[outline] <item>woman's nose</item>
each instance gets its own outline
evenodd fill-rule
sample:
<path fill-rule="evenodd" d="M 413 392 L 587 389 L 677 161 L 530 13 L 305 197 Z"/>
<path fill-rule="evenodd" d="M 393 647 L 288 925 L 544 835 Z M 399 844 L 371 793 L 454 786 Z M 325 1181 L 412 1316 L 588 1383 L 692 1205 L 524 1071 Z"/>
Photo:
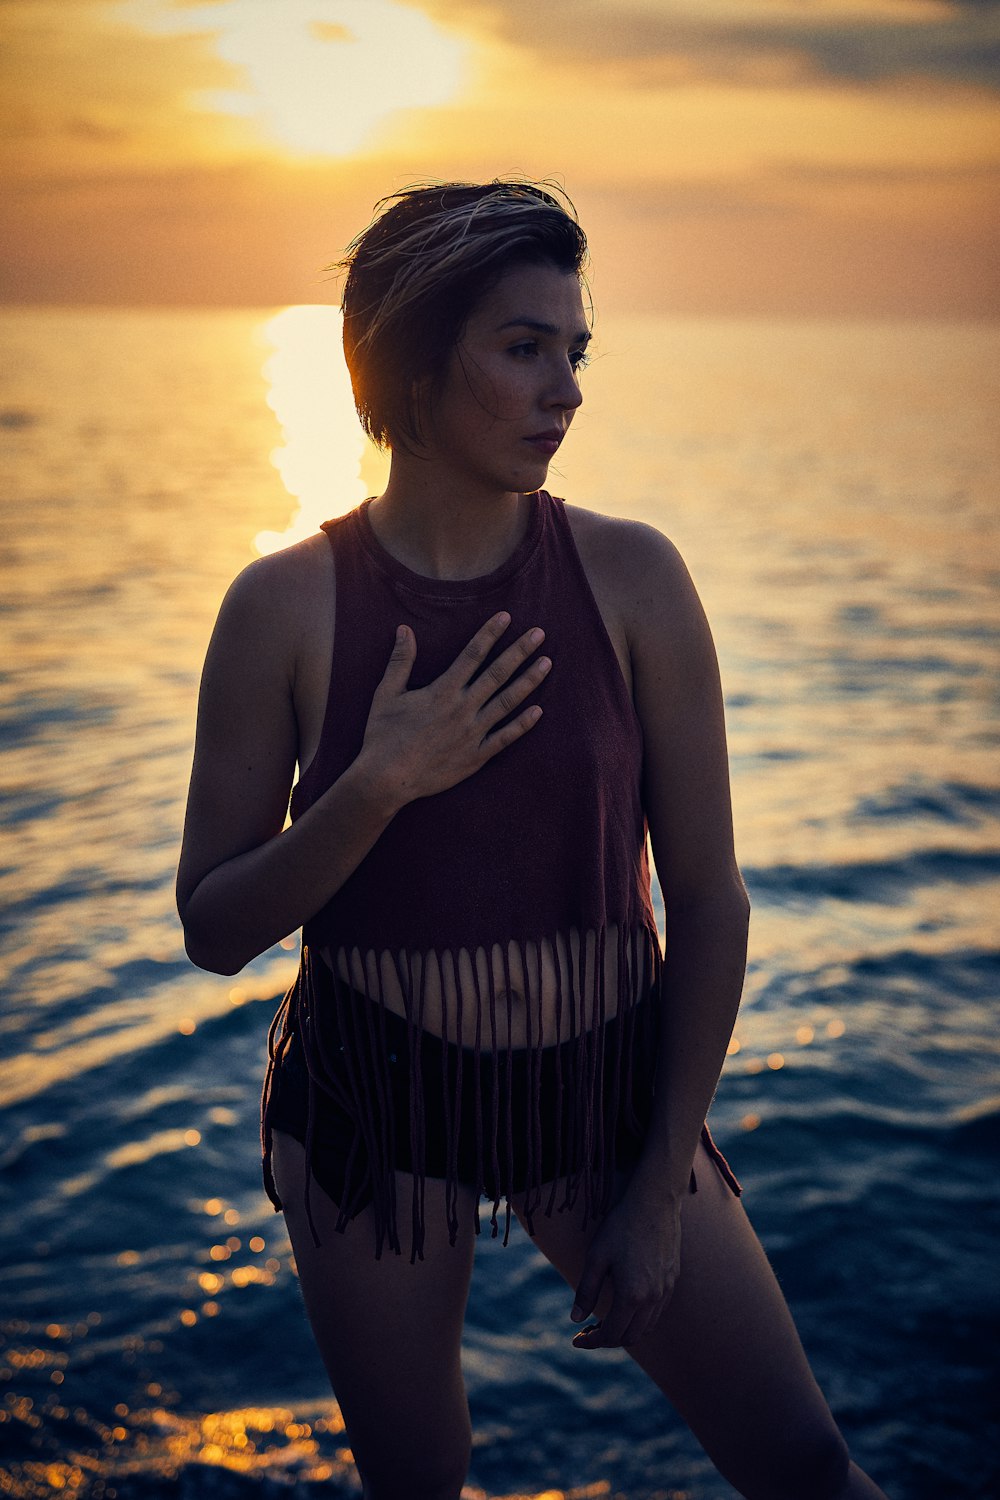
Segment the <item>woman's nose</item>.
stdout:
<path fill-rule="evenodd" d="M 574 410 L 582 404 L 583 396 L 574 367 L 567 360 L 558 380 L 554 385 L 551 400 L 552 404 L 570 410 Z"/>

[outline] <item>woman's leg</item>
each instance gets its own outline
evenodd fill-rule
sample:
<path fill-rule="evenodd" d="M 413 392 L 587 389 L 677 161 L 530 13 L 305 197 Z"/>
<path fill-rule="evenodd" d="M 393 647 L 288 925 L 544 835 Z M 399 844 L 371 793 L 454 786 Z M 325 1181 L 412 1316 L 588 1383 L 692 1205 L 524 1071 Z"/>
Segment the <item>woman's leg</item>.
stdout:
<path fill-rule="evenodd" d="M 426 1180 L 426 1235 L 423 1260 L 411 1266 L 408 1258 L 385 1250 L 380 1261 L 374 1259 L 374 1234 L 370 1211 L 363 1213 L 340 1234 L 334 1229 L 337 1213 L 330 1199 L 313 1181 L 309 1197 L 321 1245 L 315 1246 L 304 1209 L 305 1155 L 302 1146 L 285 1132 L 274 1131 L 273 1171 L 284 1209 L 310 1324 L 346 1423 L 348 1438 L 369 1500 L 458 1500 L 467 1472 L 471 1442 L 469 1413 L 460 1364 L 460 1345 L 474 1251 L 472 1194 L 460 1221 L 465 1225 L 454 1248 L 448 1243 L 442 1181 Z M 398 1178 L 400 1193 L 407 1193 L 410 1178 Z"/>
<path fill-rule="evenodd" d="M 698 1192 L 687 1197 L 682 1208 L 681 1268 L 670 1303 L 655 1330 L 628 1351 L 677 1408 L 722 1474 L 749 1500 L 876 1500 L 883 1493 L 848 1460 L 845 1445 L 811 1371 L 777 1281 L 743 1209 L 701 1146 L 696 1161 Z M 579 1213 L 568 1211 L 550 1218 L 534 1216 L 535 1242 L 573 1288 L 577 1285 L 594 1224 L 582 1231 Z M 581 1350 L 580 1359 L 599 1357 Z"/>

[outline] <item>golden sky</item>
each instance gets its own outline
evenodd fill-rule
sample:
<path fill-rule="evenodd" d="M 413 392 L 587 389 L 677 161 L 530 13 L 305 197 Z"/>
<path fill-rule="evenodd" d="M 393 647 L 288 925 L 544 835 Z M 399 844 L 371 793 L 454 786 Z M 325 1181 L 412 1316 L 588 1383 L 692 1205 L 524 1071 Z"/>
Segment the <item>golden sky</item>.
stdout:
<path fill-rule="evenodd" d="M 1000 0 L 0 0 L 0 148 L 3 170 L 0 298 L 21 303 L 272 305 L 318 302 L 336 296 L 321 270 L 369 218 L 376 198 L 410 181 L 518 173 L 560 179 L 573 197 L 592 242 L 594 297 L 602 308 L 717 313 L 1000 315 L 997 236 L 1000 159 Z"/>

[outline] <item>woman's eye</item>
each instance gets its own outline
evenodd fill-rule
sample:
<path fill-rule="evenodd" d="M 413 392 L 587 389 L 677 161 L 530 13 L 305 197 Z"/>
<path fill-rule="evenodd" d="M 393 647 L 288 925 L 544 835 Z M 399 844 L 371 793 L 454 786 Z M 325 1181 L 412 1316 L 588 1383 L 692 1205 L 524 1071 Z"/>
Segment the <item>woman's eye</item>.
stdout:
<path fill-rule="evenodd" d="M 510 353 L 516 357 L 521 358 L 530 358 L 538 353 L 538 345 L 534 342 L 528 342 L 511 347 Z"/>
<path fill-rule="evenodd" d="M 589 361 L 589 356 L 586 348 L 581 348 L 570 352 L 569 358 L 574 370 L 585 368 Z"/>

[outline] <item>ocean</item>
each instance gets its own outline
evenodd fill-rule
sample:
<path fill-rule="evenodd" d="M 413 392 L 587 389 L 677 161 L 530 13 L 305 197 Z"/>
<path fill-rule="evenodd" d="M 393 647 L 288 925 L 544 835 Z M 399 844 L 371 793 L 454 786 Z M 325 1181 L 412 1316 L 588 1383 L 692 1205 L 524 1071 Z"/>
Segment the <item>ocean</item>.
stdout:
<path fill-rule="evenodd" d="M 857 1457 L 895 1500 L 985 1500 L 1000 1493 L 998 1206 L 1000 813 L 997 508 L 1000 328 L 967 324 L 691 320 L 655 317 L 600 320 L 584 405 L 548 486 L 576 502 L 660 525 L 685 553 L 714 625 L 726 690 L 739 853 L 754 906 L 746 996 L 711 1118 L 793 1310 L 813 1365 Z M 306 1325 L 286 1236 L 261 1189 L 256 1119 L 268 1023 L 296 962 L 291 938 L 230 980 L 198 972 L 186 960 L 172 895 L 202 655 L 225 586 L 252 557 L 377 489 L 380 469 L 350 414 L 331 308 L 212 311 L 7 310 L 0 315 L 0 438 L 3 444 L 0 615 L 0 975 L 2 979 L 0 1493 L 32 1500 L 359 1493 L 345 1437 Z M 469 1496 L 719 1500 L 731 1494 L 678 1419 L 621 1352 L 585 1356 L 571 1348 L 568 1293 L 518 1229 L 508 1247 L 480 1240 L 464 1356 L 476 1438 Z"/>

